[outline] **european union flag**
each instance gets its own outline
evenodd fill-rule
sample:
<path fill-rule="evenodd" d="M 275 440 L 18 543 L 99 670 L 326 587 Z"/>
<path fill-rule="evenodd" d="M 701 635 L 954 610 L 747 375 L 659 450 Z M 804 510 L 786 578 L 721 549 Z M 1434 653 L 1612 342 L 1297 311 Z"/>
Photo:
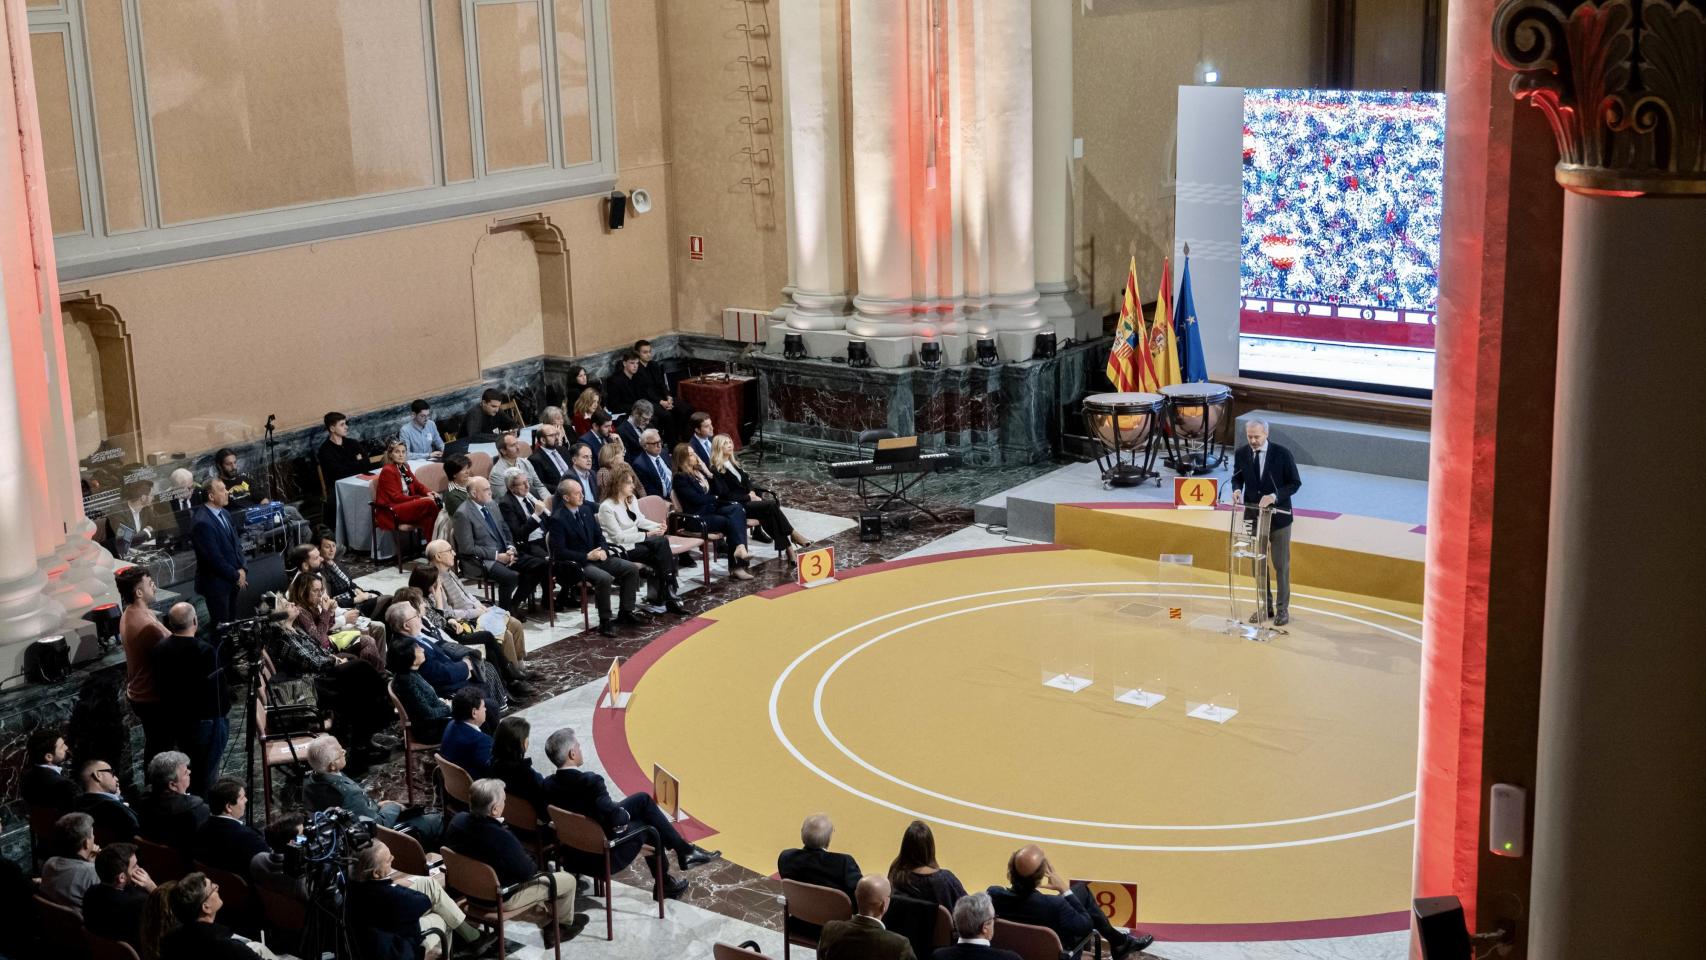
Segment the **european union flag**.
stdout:
<path fill-rule="evenodd" d="M 1174 310 L 1174 322 L 1181 375 L 1184 382 L 1204 382 L 1208 380 L 1189 273 L 1189 260 L 1187 255 L 1182 273 L 1181 285 Z"/>

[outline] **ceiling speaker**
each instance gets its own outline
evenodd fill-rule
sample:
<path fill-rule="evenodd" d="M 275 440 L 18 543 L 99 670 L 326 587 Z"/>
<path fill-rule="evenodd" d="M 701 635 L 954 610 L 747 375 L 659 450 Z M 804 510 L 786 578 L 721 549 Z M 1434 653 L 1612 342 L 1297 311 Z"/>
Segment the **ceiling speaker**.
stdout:
<path fill-rule="evenodd" d="M 650 212 L 653 206 L 649 191 L 642 188 L 631 191 L 629 198 L 630 202 L 636 215 L 640 215 Z"/>

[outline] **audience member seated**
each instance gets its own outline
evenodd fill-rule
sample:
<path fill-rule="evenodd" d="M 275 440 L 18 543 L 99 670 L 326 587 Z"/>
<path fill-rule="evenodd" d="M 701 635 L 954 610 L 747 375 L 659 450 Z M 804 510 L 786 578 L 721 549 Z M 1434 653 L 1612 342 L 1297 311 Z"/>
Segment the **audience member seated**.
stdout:
<path fill-rule="evenodd" d="M 549 501 L 534 497 L 529 490 L 526 476 L 521 471 L 512 469 L 504 476 L 505 490 L 499 502 L 500 515 L 506 526 L 512 542 L 523 556 L 548 564 L 547 540 L 544 522 L 549 510 Z M 525 614 L 536 603 L 544 598 L 524 597 L 518 605 L 517 615 Z M 545 585 L 541 577 L 540 589 L 542 594 Z"/>
<path fill-rule="evenodd" d="M 220 650 L 199 635 L 200 625 L 195 606 L 181 601 L 168 609 L 166 625 L 171 633 L 154 647 L 151 657 L 154 684 L 167 708 L 177 748 L 188 755 L 194 774 L 188 788 L 199 797 L 204 794 L 219 771 L 228 740 L 231 697 Z"/>
<path fill-rule="evenodd" d="M 461 689 L 451 699 L 452 722 L 444 732 L 438 753 L 444 759 L 460 767 L 476 780 L 489 774 L 493 740 L 480 727 L 487 722 L 487 711 L 484 696 L 477 687 L 468 686 Z"/>
<path fill-rule="evenodd" d="M 156 585 L 147 568 L 132 565 L 117 572 L 115 579 L 123 609 L 119 625 L 119 636 L 125 656 L 126 679 L 125 690 L 126 699 L 144 730 L 144 757 L 150 757 L 172 746 L 176 734 L 170 727 L 172 710 L 163 703 L 154 681 L 152 655 L 156 645 L 170 633 L 151 608 L 156 596 Z"/>
<path fill-rule="evenodd" d="M 528 754 L 530 742 L 530 723 L 525 717 L 513 715 L 503 719 L 498 725 L 491 747 L 489 776 L 502 780 L 509 794 L 520 797 L 533 805 L 536 813 L 543 818 L 546 814 L 545 779 L 533 766 Z"/>
<path fill-rule="evenodd" d="M 605 444 L 596 454 L 597 468 L 594 475 L 593 493 L 587 499 L 596 503 L 604 492 L 615 467 L 626 466 L 629 462 L 624 446 L 618 438 L 613 442 Z"/>
<path fill-rule="evenodd" d="M 256 960 L 257 955 L 266 960 L 276 960 L 272 952 L 261 945 L 238 937 L 215 919 L 224 904 L 217 884 L 202 873 L 195 872 L 170 885 L 166 898 L 177 926 L 162 938 L 160 944 L 160 960 Z"/>
<path fill-rule="evenodd" d="M 673 468 L 664 450 L 663 440 L 657 430 L 649 428 L 640 435 L 641 453 L 630 462 L 645 494 L 669 500 L 673 487 Z"/>
<path fill-rule="evenodd" d="M 408 637 L 392 636 L 389 641 L 391 688 L 402 705 L 412 728 L 413 739 L 422 743 L 438 743 L 451 717 L 449 701 L 439 697 L 418 670 L 427 656 L 419 643 Z"/>
<path fill-rule="evenodd" d="M 136 814 L 120 793 L 118 780 L 112 764 L 104 760 L 93 758 L 79 762 L 78 781 L 83 791 L 73 802 L 73 810 L 90 816 L 101 836 L 111 842 L 127 842 L 133 840 L 139 826 Z"/>
<path fill-rule="evenodd" d="M 358 955 L 368 958 L 421 958 L 424 944 L 433 947 L 424 956 L 439 956 L 438 949 L 449 942 L 423 944 L 423 936 L 430 930 L 457 940 L 456 952 L 476 958 L 495 945 L 495 935 L 485 935 L 468 920 L 437 879 L 402 874 L 393 868 L 393 856 L 387 844 L 375 842 L 360 849 L 352 867 L 348 893 L 347 910 Z"/>
<path fill-rule="evenodd" d="M 616 624 L 639 626 L 641 622 L 634 608 L 640 578 L 638 565 L 615 556 L 608 550 L 593 507 L 585 500 L 579 480 L 565 479 L 559 486 L 556 505 L 548 521 L 551 551 L 557 563 L 564 566 L 558 578 L 569 583 L 570 566 L 593 588 L 599 616 L 599 633 L 605 637 L 616 636 Z M 611 614 L 610 597 L 613 585 L 619 586 L 620 607 L 617 616 Z"/>
<path fill-rule="evenodd" d="M 385 677 L 369 663 L 342 652 L 323 649 L 314 638 L 293 626 L 297 612 L 287 602 L 283 608 L 288 618 L 268 634 L 267 649 L 282 677 L 312 679 L 321 709 L 330 709 L 333 719 L 333 732 L 357 746 L 363 758 L 369 761 L 383 759 L 397 744 L 396 738 L 385 732 L 392 725 L 393 715 L 385 691 Z"/>
<path fill-rule="evenodd" d="M 668 440 L 680 441 L 683 437 L 687 416 L 690 412 L 685 402 L 674 398 L 661 363 L 654 360 L 654 350 L 650 341 L 642 339 L 636 342 L 633 348 L 640 361 L 636 376 L 642 387 L 642 396 L 656 406 L 658 424 Z"/>
<path fill-rule="evenodd" d="M 506 433 L 498 438 L 497 445 L 497 454 L 487 477 L 494 490 L 507 490 L 509 470 L 520 470 L 526 475 L 529 489 L 537 499 L 546 499 L 547 492 L 529 459 L 523 456 L 522 443 L 515 434 Z"/>
<path fill-rule="evenodd" d="M 715 426 L 710 414 L 701 411 L 691 415 L 689 419 L 689 437 L 687 443 L 702 463 L 708 464 L 712 461 L 711 442 L 715 434 Z"/>
<path fill-rule="evenodd" d="M 683 512 L 697 528 L 707 533 L 721 534 L 731 549 L 730 574 L 734 579 L 749 580 L 754 576 L 745 568 L 751 562 L 747 544 L 747 517 L 742 504 L 717 501 L 707 470 L 687 444 L 675 446 L 673 457 L 674 473 L 673 490 Z"/>
<path fill-rule="evenodd" d="M 489 644 L 488 655 L 510 682 L 517 683 L 533 678 L 533 671 L 526 664 L 526 639 L 524 624 L 514 616 L 505 618 L 501 642 L 495 642 L 489 632 L 479 629 L 478 624 L 490 609 L 469 590 L 456 572 L 457 556 L 449 541 L 435 540 L 426 546 L 426 566 L 417 566 L 411 572 L 408 586 L 420 590 L 428 608 L 428 618 L 466 640 L 477 637 L 482 644 Z"/>
<path fill-rule="evenodd" d="M 778 874 L 780 878 L 843 890 L 852 900 L 861 877 L 860 867 L 851 855 L 830 851 L 828 847 L 833 835 L 833 824 L 828 814 L 809 815 L 803 822 L 800 831 L 802 844 L 800 848 L 784 850 L 778 857 Z"/>
<path fill-rule="evenodd" d="M 932 902 L 951 909 L 967 892 L 952 871 L 940 868 L 937 864 L 933 834 L 929 826 L 921 820 L 913 820 L 904 832 L 899 852 L 889 867 L 888 877 L 893 893 Z"/>
<path fill-rule="evenodd" d="M 21 774 L 19 792 L 27 806 L 50 809 L 63 813 L 71 810 L 78 794 L 77 786 L 65 773 L 63 768 L 68 759 L 68 750 L 65 740 L 57 728 L 43 727 L 32 732 L 26 740 L 25 767 Z"/>
<path fill-rule="evenodd" d="M 504 392 L 495 388 L 487 388 L 483 392 L 480 400 L 468 410 L 464 417 L 460 439 L 476 442 L 492 442 L 500 432 L 520 429 L 520 425 L 504 406 L 508 399 Z"/>
<path fill-rule="evenodd" d="M 427 636 L 424 605 L 418 606 L 409 602 L 393 602 L 386 612 L 386 621 L 392 636 L 401 636 L 414 642 L 423 650 L 424 658 L 418 672 L 439 696 L 448 699 L 465 686 L 473 685 L 481 688 L 489 704 L 496 704 L 495 714 L 501 715 L 507 705 L 503 682 L 494 666 L 484 661 L 468 648 L 442 635 Z"/>
<path fill-rule="evenodd" d="M 121 489 L 122 501 L 107 511 L 97 529 L 95 539 L 109 550 L 115 557 L 125 558 L 133 548 L 144 545 L 158 538 L 169 538 L 176 530 L 170 509 L 154 503 L 151 481 L 145 478 L 125 482 Z"/>
<path fill-rule="evenodd" d="M 648 385 L 642 382 L 639 375 L 640 357 L 637 351 L 630 349 L 620 353 L 617 367 L 606 380 L 603 391 L 608 409 L 615 411 L 630 410 L 636 402 L 645 401 L 649 404 Z"/>
<path fill-rule="evenodd" d="M 100 849 L 95 840 L 95 826 L 93 818 L 87 814 L 74 812 L 61 816 L 54 824 L 53 854 L 43 863 L 39 893 L 51 901 L 81 911 L 85 892 L 100 881 L 93 862 Z"/>
<path fill-rule="evenodd" d="M 455 514 L 468 498 L 467 482 L 471 477 L 471 464 L 468 458 L 460 455 L 452 454 L 444 459 L 444 468 L 447 480 L 447 489 L 443 499 L 444 514 L 453 518 Z M 443 536 L 435 527 L 435 538 Z M 442 520 L 437 526 L 442 527 L 444 524 Z"/>
<path fill-rule="evenodd" d="M 596 456 L 594 448 L 584 443 L 575 443 L 569 447 L 567 454 L 569 469 L 551 489 L 556 490 L 560 488 L 562 479 L 576 479 L 582 484 L 583 490 L 597 490 L 597 472 L 595 462 Z"/>
<path fill-rule="evenodd" d="M 585 759 L 573 730 L 565 728 L 554 732 L 546 741 L 546 757 L 557 769 L 545 782 L 545 794 L 549 804 L 583 816 L 599 824 L 608 840 L 630 835 L 631 842 L 620 844 L 609 853 L 612 873 L 623 868 L 638 856 L 642 845 L 650 842 L 646 833 L 629 829 L 631 824 L 653 828 L 665 851 L 674 852 L 679 870 L 686 871 L 721 857 L 721 851 L 708 851 L 682 838 L 671 820 L 648 793 L 634 793 L 617 802 L 610 797 L 604 776 L 580 768 Z M 670 877 L 666 861 L 663 877 L 656 877 L 656 861 L 646 861 L 665 897 L 678 897 L 690 886 L 684 877 Z M 598 872 L 604 863 L 573 852 L 565 852 L 565 864 L 581 872 Z"/>
<path fill-rule="evenodd" d="M 616 435 L 622 440 L 629 460 L 639 455 L 642 448 L 641 437 L 644 431 L 650 427 L 654 411 L 652 404 L 645 400 L 637 400 L 632 405 L 619 408 L 628 410 L 628 416 L 618 424 Z"/>
<path fill-rule="evenodd" d="M 357 610 L 362 616 L 372 618 L 374 605 L 378 597 L 376 593 L 360 588 L 349 574 L 336 561 L 338 550 L 335 534 L 332 528 L 322 526 L 314 532 L 315 545 L 320 559 L 318 570 L 326 582 L 327 591 L 340 608 Z"/>
<path fill-rule="evenodd" d="M 991 886 L 987 891 L 998 917 L 1009 921 L 1047 927 L 1055 931 L 1064 947 L 1070 949 L 1095 929 L 1109 946 L 1116 960 L 1139 952 L 1153 942 L 1153 936 L 1131 934 L 1113 927 L 1084 884 L 1070 886 L 1053 867 L 1040 846 L 1031 844 L 1017 850 L 1010 858 L 1008 866 L 1009 887 Z M 1045 886 L 1060 896 L 1049 896 L 1039 891 Z"/>
<path fill-rule="evenodd" d="M 441 496 L 420 484 L 409 465 L 407 447 L 399 440 L 393 440 L 387 445 L 384 465 L 379 474 L 374 487 L 374 503 L 390 508 L 391 513 L 377 512 L 373 519 L 377 529 L 392 530 L 397 523 L 412 526 L 429 536 L 441 507 Z"/>
<path fill-rule="evenodd" d="M 305 877 L 299 872 L 292 872 L 286 865 L 287 852 L 300 842 L 304 832 L 302 818 L 292 815 L 277 818 L 266 827 L 265 836 L 268 849 L 253 856 L 246 872 L 251 884 L 305 902 L 310 898 Z"/>
<path fill-rule="evenodd" d="M 371 799 L 361 785 L 344 773 L 348 755 L 335 736 L 323 735 L 309 743 L 306 749 L 308 763 L 312 772 L 304 783 L 303 798 L 311 813 L 338 806 L 359 816 L 368 817 L 389 828 L 407 827 L 428 851 L 438 848 L 443 831 L 442 819 L 436 813 L 409 813 L 401 803 L 389 800 L 377 802 Z"/>
<path fill-rule="evenodd" d="M 538 425 L 554 426 L 566 433 L 569 427 L 567 415 L 561 406 L 553 404 L 545 407 L 539 412 Z M 537 438 L 537 427 L 534 434 Z"/>
<path fill-rule="evenodd" d="M 191 851 L 194 861 L 242 876 L 248 876 L 255 856 L 270 852 L 267 839 L 244 821 L 248 800 L 243 782 L 233 778 L 224 778 L 217 781 L 208 792 L 207 805 L 212 814 L 196 833 Z"/>
<path fill-rule="evenodd" d="M 463 563 L 482 571 L 497 586 L 498 607 L 515 612 L 517 598 L 529 598 L 544 578 L 545 562 L 522 552 L 516 547 L 494 501 L 493 488 L 487 478 L 475 477 L 469 481 L 470 500 L 456 513 L 453 524 L 455 548 Z"/>
<path fill-rule="evenodd" d="M 573 405 L 571 417 L 571 426 L 577 435 L 584 434 L 595 429 L 596 415 L 605 411 L 602 395 L 598 389 L 588 385 L 580 390 Z"/>
<path fill-rule="evenodd" d="M 509 887 L 534 878 L 540 871 L 517 837 L 503 822 L 505 795 L 503 782 L 492 777 L 474 781 L 470 793 L 470 809 L 454 816 L 442 844 L 458 853 L 486 864 L 494 870 L 500 887 Z M 550 875 L 554 890 L 542 877 L 511 893 L 505 900 L 505 909 L 532 908 L 519 915 L 536 923 L 548 949 L 577 935 L 587 922 L 586 914 L 575 914 L 576 880 L 572 874 L 559 870 Z M 553 922 L 550 900 L 554 891 L 557 922 Z"/>
<path fill-rule="evenodd" d="M 601 452 L 601 448 L 615 436 L 615 424 L 608 413 L 600 409 L 589 415 L 589 427 L 578 434 L 577 438 L 578 442 L 586 444 L 591 448 L 595 458 Z"/>
<path fill-rule="evenodd" d="M 567 438 L 564 427 L 558 424 L 543 423 L 533 430 L 533 450 L 528 460 L 544 489 L 552 491 L 569 471 Z M 553 411 L 558 408 L 546 408 Z"/>
<path fill-rule="evenodd" d="M 446 445 L 432 416 L 432 407 L 423 399 L 416 399 L 411 404 L 411 416 L 401 424 L 400 436 L 407 449 L 410 459 L 441 459 Z"/>
<path fill-rule="evenodd" d="M 196 564 L 194 579 L 195 591 L 204 598 L 213 624 L 221 624 L 235 619 L 238 598 L 242 589 L 247 586 L 246 563 L 238 534 L 242 518 L 228 515 L 229 494 L 223 482 L 215 476 L 204 488 L 205 502 L 196 507 L 190 529 Z"/>
<path fill-rule="evenodd" d="M 737 504 L 744 509 L 748 518 L 760 521 L 761 541 L 784 544 L 785 554 L 791 566 L 796 560 L 795 548 L 806 544 L 810 541 L 795 530 L 772 492 L 758 486 L 740 464 L 735 455 L 733 443 L 729 436 L 720 433 L 712 441 L 711 473 L 714 493 L 719 502 Z"/>
<path fill-rule="evenodd" d="M 84 926 L 90 932 L 106 939 L 120 941 L 140 949 L 140 931 L 143 913 L 148 897 L 156 888 L 150 876 L 137 862 L 135 845 L 127 843 L 116 843 L 101 849 L 93 861 L 99 882 L 85 891 L 82 906 Z"/>
<path fill-rule="evenodd" d="M 313 638 L 324 651 L 334 651 L 353 656 L 367 662 L 383 673 L 385 667 L 383 653 L 384 625 L 369 621 L 363 630 L 358 610 L 342 611 L 328 592 L 323 576 L 317 572 L 297 573 L 290 583 L 287 596 L 295 612 L 294 627 Z M 318 556 L 318 548 L 308 547 L 311 556 Z"/>
<path fill-rule="evenodd" d="M 329 412 L 323 417 L 327 437 L 318 448 L 316 457 L 322 476 L 328 497 L 335 497 L 337 481 L 363 473 L 367 470 L 369 463 L 359 441 L 349 438 L 349 423 L 346 415 L 340 412 Z"/>
<path fill-rule="evenodd" d="M 936 949 L 932 956 L 933 960 L 1022 960 L 1020 955 L 1009 950 L 993 948 L 991 942 L 994 932 L 995 912 L 989 895 L 983 891 L 961 897 L 952 908 L 953 925 L 959 943 Z"/>
<path fill-rule="evenodd" d="M 610 550 L 625 560 L 641 565 L 650 571 L 650 602 L 666 607 L 671 613 L 682 614 L 687 612 L 677 594 L 677 566 L 664 526 L 646 517 L 639 509 L 635 471 L 627 465 L 616 465 L 612 470 L 596 515 L 601 532 Z M 647 430 L 647 436 L 656 437 L 655 431 Z"/>
<path fill-rule="evenodd" d="M 890 883 L 886 878 L 874 875 L 861 878 L 856 885 L 853 918 L 843 921 L 831 921 L 823 926 L 817 949 L 817 956 L 823 960 L 916 960 L 911 944 L 906 937 L 885 928 L 882 919 L 888 911 L 891 897 Z"/>
<path fill-rule="evenodd" d="M 209 808 L 201 798 L 188 793 L 191 780 L 191 760 L 186 754 L 176 751 L 165 751 L 149 760 L 146 771 L 150 792 L 138 806 L 139 829 L 138 834 L 144 838 L 186 854 L 191 852 L 197 832 L 209 817 Z"/>

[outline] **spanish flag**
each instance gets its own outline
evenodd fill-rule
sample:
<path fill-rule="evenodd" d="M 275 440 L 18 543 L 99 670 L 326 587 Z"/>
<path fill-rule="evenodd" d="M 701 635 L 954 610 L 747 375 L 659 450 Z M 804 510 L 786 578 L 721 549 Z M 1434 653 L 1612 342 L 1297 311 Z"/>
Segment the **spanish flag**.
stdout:
<path fill-rule="evenodd" d="M 1159 392 L 1160 387 L 1183 382 L 1180 365 L 1178 347 L 1169 299 L 1171 288 L 1170 264 L 1164 257 L 1160 291 L 1153 321 L 1149 326 L 1146 346 L 1151 365 L 1151 377 L 1140 389 L 1146 392 Z"/>
<path fill-rule="evenodd" d="M 1135 272 L 1135 257 L 1132 257 L 1118 321 L 1106 369 L 1107 377 L 1117 392 L 1130 392 L 1138 389 L 1144 364 L 1140 364 L 1140 357 L 1147 356 L 1140 301 Z"/>

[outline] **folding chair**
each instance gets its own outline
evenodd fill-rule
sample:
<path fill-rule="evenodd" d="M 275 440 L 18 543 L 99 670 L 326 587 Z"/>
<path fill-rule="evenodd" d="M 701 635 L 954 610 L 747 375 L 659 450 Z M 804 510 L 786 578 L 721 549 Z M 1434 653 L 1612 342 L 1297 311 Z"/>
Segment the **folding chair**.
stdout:
<path fill-rule="evenodd" d="M 459 810 L 469 809 L 471 789 L 473 780 L 469 773 L 440 754 L 434 757 L 447 798 L 445 807 Z"/>
<path fill-rule="evenodd" d="M 428 876 L 443 869 L 443 859 L 437 853 L 429 854 L 415 836 L 407 831 L 375 825 L 375 838 L 389 848 L 393 858 L 394 867 L 403 873 L 416 876 Z"/>
<path fill-rule="evenodd" d="M 263 803 L 264 817 L 267 822 L 271 822 L 272 780 L 272 769 L 277 766 L 306 767 L 306 747 L 313 740 L 314 736 L 284 734 L 272 735 L 267 732 L 267 707 L 264 694 L 264 685 L 258 685 L 257 694 L 252 703 L 256 737 L 258 742 L 263 776 Z"/>

